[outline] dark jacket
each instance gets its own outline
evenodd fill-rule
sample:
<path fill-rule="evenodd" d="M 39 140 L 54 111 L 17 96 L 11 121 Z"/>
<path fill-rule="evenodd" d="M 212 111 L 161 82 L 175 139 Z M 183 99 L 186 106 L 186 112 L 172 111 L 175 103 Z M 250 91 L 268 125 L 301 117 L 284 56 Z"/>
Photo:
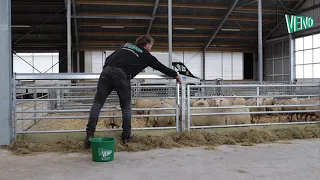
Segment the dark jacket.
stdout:
<path fill-rule="evenodd" d="M 106 58 L 104 67 L 107 66 L 116 67 L 121 69 L 132 79 L 144 69 L 149 66 L 163 73 L 168 76 L 173 77 L 171 78 L 176 78 L 178 74 L 173 70 L 167 67 L 161 63 L 143 47 L 135 45 L 136 44 L 126 43 L 113 53 L 109 56 Z"/>

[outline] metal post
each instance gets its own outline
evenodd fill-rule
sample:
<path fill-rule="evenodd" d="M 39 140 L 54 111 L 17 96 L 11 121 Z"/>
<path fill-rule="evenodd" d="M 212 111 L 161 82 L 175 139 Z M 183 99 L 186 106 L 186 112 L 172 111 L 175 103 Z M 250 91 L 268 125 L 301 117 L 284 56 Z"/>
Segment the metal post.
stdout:
<path fill-rule="evenodd" d="M 2 0 L 0 4 L 0 35 L 1 33 L 0 40 L 0 60 L 1 64 L 0 69 L 0 80 L 1 84 L 0 91 L 0 115 L 1 113 L 0 120 L 0 145 L 9 145 L 12 141 L 12 82 L 12 51 L 11 46 L 12 48 L 11 39 L 11 0 Z"/>
<path fill-rule="evenodd" d="M 186 106 L 186 85 L 184 84 L 182 84 L 182 88 L 181 91 L 182 89 L 181 105 L 181 121 L 182 131 L 185 131 L 186 125 L 186 108 L 185 110 Z"/>
<path fill-rule="evenodd" d="M 261 1 L 263 0 L 258 0 L 258 62 L 259 70 L 258 68 L 259 78 L 260 84 L 262 84 L 263 78 L 263 59 L 262 40 L 262 8 Z"/>
<path fill-rule="evenodd" d="M 172 68 L 173 68 L 172 65 L 172 0 L 168 0 L 168 36 L 169 52 L 169 67 Z"/>
<path fill-rule="evenodd" d="M 190 109 L 190 87 L 188 84 L 187 89 L 187 101 L 186 105 L 187 109 L 187 124 L 186 122 L 187 126 L 187 131 L 190 131 L 191 121 L 191 117 L 190 112 L 191 114 Z"/>
<path fill-rule="evenodd" d="M 77 72 L 80 72 L 80 59 L 79 44 L 78 31 L 77 18 L 74 18 L 74 24 L 75 34 L 76 40 L 77 56 Z M 76 5 L 75 0 L 72 0 L 73 14 L 75 17 L 76 15 Z"/>
<path fill-rule="evenodd" d="M 205 80 L 205 62 L 206 58 L 205 55 L 206 51 L 204 49 L 202 56 L 203 56 L 202 59 L 203 65 L 202 69 L 203 73 L 203 80 Z"/>
<path fill-rule="evenodd" d="M 71 53 L 71 0 L 67 0 L 67 55 L 68 59 L 67 57 L 68 67 L 68 72 L 73 72 L 71 56 L 72 51 Z"/>
<path fill-rule="evenodd" d="M 78 48 L 77 53 L 77 72 L 80 72 L 80 53 Z"/>
<path fill-rule="evenodd" d="M 180 120 L 179 122 L 180 112 L 180 88 L 179 88 L 180 86 L 177 82 L 176 87 L 176 131 L 177 133 L 181 130 L 179 128 L 179 124 Z"/>
<path fill-rule="evenodd" d="M 290 54 L 290 79 L 291 83 L 293 83 L 295 78 L 295 72 L 294 74 L 295 70 L 294 67 L 295 63 L 294 56 L 294 41 L 291 34 L 290 34 L 289 38 L 290 44 L 290 52 L 289 50 Z"/>

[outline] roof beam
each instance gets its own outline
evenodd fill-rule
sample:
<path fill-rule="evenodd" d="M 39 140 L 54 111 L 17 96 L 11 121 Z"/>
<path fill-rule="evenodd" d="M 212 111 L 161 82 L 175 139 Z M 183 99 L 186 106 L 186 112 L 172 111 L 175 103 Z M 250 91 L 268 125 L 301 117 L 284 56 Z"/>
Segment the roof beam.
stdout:
<path fill-rule="evenodd" d="M 236 48 L 225 47 L 227 48 L 219 47 L 209 47 L 207 51 L 207 52 L 209 51 L 216 52 L 214 51 L 221 52 L 253 52 L 256 50 L 253 48 L 244 48 L 242 47 Z M 109 47 L 104 46 L 100 47 L 80 47 L 81 52 L 82 51 L 103 50 L 109 49 L 107 50 L 115 50 L 119 48 L 119 46 L 113 46 Z M 201 47 L 173 47 L 173 51 L 194 51 L 198 52 L 203 50 L 203 48 Z M 169 49 L 166 47 L 155 47 L 151 50 L 154 52 L 159 51 L 166 51 Z"/>
<path fill-rule="evenodd" d="M 92 18 L 111 19 L 147 19 L 151 20 L 152 18 L 150 15 L 146 14 L 139 14 L 133 13 L 129 14 L 121 13 L 99 13 L 85 12 L 81 12 L 76 18 Z M 221 20 L 222 18 L 218 16 L 207 16 L 189 15 L 173 15 L 173 17 L 171 18 L 178 19 L 200 19 L 217 20 Z M 258 19 L 256 18 L 242 17 L 237 17 L 233 18 L 227 18 L 227 20 L 234 21 L 258 21 Z M 160 15 L 155 15 L 156 18 L 168 18 L 168 15 L 166 14 L 158 14 Z M 268 19 L 264 18 L 264 21 L 274 21 L 277 19 Z M 74 16 L 72 17 L 75 18 Z"/>
<path fill-rule="evenodd" d="M 128 33 L 114 32 L 79 32 L 79 35 L 86 36 L 107 36 L 105 37 L 112 36 L 119 36 L 130 37 L 135 36 L 133 37 L 144 35 L 141 33 L 134 33 L 126 32 Z M 212 35 L 206 34 L 174 34 L 174 37 L 184 37 L 203 38 L 207 38 L 211 36 Z M 254 39 L 258 37 L 255 36 L 243 36 L 239 35 L 235 36 L 231 35 L 217 35 L 216 38 L 246 38 L 244 39 L 250 38 Z M 166 37 L 169 35 L 166 33 L 155 33 L 150 35 L 150 36 L 159 37 Z"/>
<path fill-rule="evenodd" d="M 44 21 L 36 27 L 34 28 L 24 35 L 17 40 L 12 43 L 14 45 L 16 44 L 30 34 L 34 31 L 41 27 L 41 26 L 47 22 L 52 18 L 59 14 L 60 13 L 66 9 L 64 8 L 63 8 L 57 12 L 49 17 L 49 18 Z"/>
<path fill-rule="evenodd" d="M 154 20 L 157 9 L 158 8 L 159 0 L 155 0 L 155 3 L 154 8 L 152 14 L 152 19 L 150 21 L 149 26 L 147 32 L 147 34 L 148 36 L 151 30 L 152 25 Z"/>
<path fill-rule="evenodd" d="M 82 26 L 87 27 L 85 26 L 92 27 L 111 26 L 120 26 L 129 27 L 133 27 L 140 28 L 138 27 L 145 28 L 149 26 L 145 24 L 129 23 L 121 23 L 117 24 L 111 23 L 93 23 L 87 22 L 89 23 L 84 22 L 80 23 L 79 24 L 80 28 Z M 215 29 L 215 27 L 213 26 L 197 24 L 189 24 L 191 25 L 185 24 L 177 24 L 172 26 L 175 28 L 187 28 L 206 29 Z M 168 24 L 153 24 L 153 27 L 162 28 L 168 28 Z M 242 27 L 243 30 L 251 31 L 249 30 L 255 31 L 257 30 L 256 26 L 252 27 Z M 239 29 L 239 27 L 237 26 L 224 26 L 225 29 Z M 265 28 L 262 30 L 271 30 L 266 28 Z"/>
<path fill-rule="evenodd" d="M 81 0 L 76 0 L 77 4 L 88 5 L 109 5 L 128 6 L 141 6 L 150 7 L 154 6 L 154 3 L 150 2 L 134 2 L 114 1 L 101 1 Z M 202 9 L 219 9 L 224 10 L 229 9 L 229 6 L 222 5 L 218 5 L 204 4 L 206 5 L 200 4 L 187 4 L 173 3 L 172 7 L 175 8 L 183 8 Z M 244 12 L 248 11 L 257 11 L 259 10 L 255 7 L 238 7 L 240 8 L 235 8 L 235 10 L 243 10 Z M 271 12 L 275 13 L 280 12 L 286 12 L 282 10 L 277 10 L 270 8 L 265 8 L 264 7 L 263 12 Z M 159 3 L 159 5 L 158 6 L 162 7 L 166 7 L 169 5 L 166 3 Z"/>
<path fill-rule="evenodd" d="M 226 14 L 223 19 L 219 25 L 215 30 L 215 31 L 209 41 L 208 40 L 206 47 L 205 45 L 204 51 L 206 51 L 206 50 L 209 46 L 214 38 L 220 30 L 223 25 L 229 16 L 231 12 L 232 12 L 239 0 L 235 0 L 233 4 Z"/>
<path fill-rule="evenodd" d="M 129 41 L 81 41 L 80 44 L 83 45 L 121 45 L 126 43 Z M 256 45 L 257 44 L 249 43 L 239 43 L 227 42 L 224 42 L 220 43 L 214 43 L 215 46 L 244 46 L 248 47 L 252 46 L 255 47 Z M 207 43 L 205 42 L 174 42 L 173 40 L 173 46 L 203 46 Z M 168 46 L 168 42 L 166 41 L 158 41 L 153 45 L 156 46 Z"/>
<path fill-rule="evenodd" d="M 272 34 L 273 33 L 282 25 L 285 19 L 285 17 L 283 17 L 282 19 L 281 17 L 280 23 L 276 23 L 278 24 L 273 28 L 272 29 L 265 37 L 263 41 L 265 42 Z M 301 8 L 301 5 L 307 0 L 299 0 L 299 2 L 297 2 L 297 4 L 291 9 L 293 10 L 297 10 L 300 6 Z"/>

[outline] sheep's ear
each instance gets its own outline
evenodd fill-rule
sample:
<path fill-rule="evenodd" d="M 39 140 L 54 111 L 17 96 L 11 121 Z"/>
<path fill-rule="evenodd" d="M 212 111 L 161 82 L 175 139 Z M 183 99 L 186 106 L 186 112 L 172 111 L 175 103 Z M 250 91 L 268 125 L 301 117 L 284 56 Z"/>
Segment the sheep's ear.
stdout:
<path fill-rule="evenodd" d="M 223 100 L 220 100 L 221 103 Z"/>

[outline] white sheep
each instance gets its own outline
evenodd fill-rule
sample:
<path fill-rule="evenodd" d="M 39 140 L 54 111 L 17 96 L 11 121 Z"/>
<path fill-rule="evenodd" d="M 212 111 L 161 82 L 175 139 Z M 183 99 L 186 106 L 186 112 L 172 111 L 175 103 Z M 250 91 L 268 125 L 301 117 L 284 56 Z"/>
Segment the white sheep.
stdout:
<path fill-rule="evenodd" d="M 147 121 L 146 126 L 149 127 L 163 127 L 175 125 L 175 115 L 173 116 L 169 116 L 171 117 L 165 116 L 151 116 L 147 118 Z M 175 110 L 151 110 L 147 112 L 151 115 L 154 114 L 175 114 Z M 152 106 L 151 108 L 173 108 L 173 106 L 167 103 L 162 102 Z"/>
<path fill-rule="evenodd" d="M 250 112 L 253 112 L 266 111 L 266 108 L 264 108 L 258 107 L 258 106 L 262 106 L 263 104 L 263 100 L 265 99 L 260 99 L 257 103 L 257 99 L 256 98 L 252 98 L 247 100 L 247 106 L 257 106 L 256 108 L 249 108 Z M 264 114 L 251 114 L 251 123 L 260 123 L 261 116 Z M 257 121 L 254 120 L 257 119 Z"/>

